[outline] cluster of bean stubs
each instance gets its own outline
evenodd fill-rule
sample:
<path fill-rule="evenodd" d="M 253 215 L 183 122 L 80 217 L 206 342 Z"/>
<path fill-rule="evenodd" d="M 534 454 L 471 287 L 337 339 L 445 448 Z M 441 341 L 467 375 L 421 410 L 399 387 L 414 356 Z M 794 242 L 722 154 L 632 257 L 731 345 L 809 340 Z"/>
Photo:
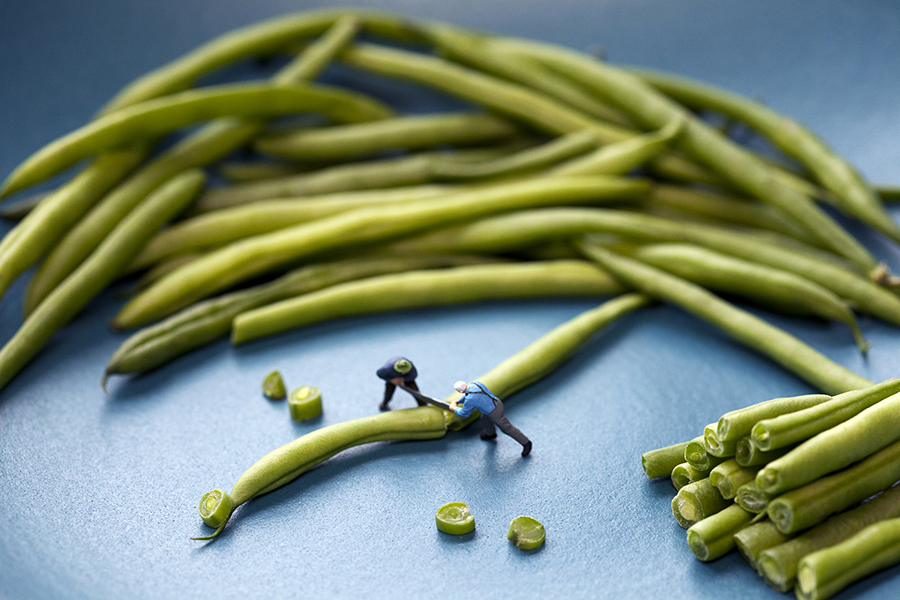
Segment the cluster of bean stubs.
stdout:
<path fill-rule="evenodd" d="M 848 164 L 802 126 L 752 101 L 703 84 L 658 73 L 617 68 L 582 53 L 554 46 L 379 13 L 322 11 L 284 17 L 227 34 L 129 84 L 89 123 L 39 150 L 8 175 L 0 192 L 4 197 L 84 162 L 80 173 L 44 196 L 7 207 L 22 220 L 0 243 L 0 291 L 43 257 L 24 297 L 25 321 L 0 352 L 0 386 L 6 385 L 51 336 L 105 288 L 121 278 L 143 273 L 113 323 L 118 330 L 144 327 L 125 341 L 110 360 L 103 376 L 148 371 L 228 334 L 235 343 L 342 316 L 482 300 L 556 296 L 615 296 L 632 290 L 628 312 L 652 299 L 670 302 L 717 326 L 829 395 L 862 389 L 872 384 L 793 337 L 715 294 L 845 324 L 862 351 L 866 346 L 852 309 L 900 326 L 900 302 L 887 269 L 829 214 L 833 208 L 900 242 L 900 230 L 883 207 L 881 198 Z M 400 114 L 347 75 L 341 88 L 313 82 L 331 65 L 377 77 L 406 80 L 454 96 L 469 108 L 450 113 Z M 205 74 L 244 58 L 288 56 L 276 74 L 261 81 L 195 86 Z M 728 139 L 729 122 L 749 127 L 772 143 L 765 155 Z M 229 183 L 207 185 L 210 173 Z"/>

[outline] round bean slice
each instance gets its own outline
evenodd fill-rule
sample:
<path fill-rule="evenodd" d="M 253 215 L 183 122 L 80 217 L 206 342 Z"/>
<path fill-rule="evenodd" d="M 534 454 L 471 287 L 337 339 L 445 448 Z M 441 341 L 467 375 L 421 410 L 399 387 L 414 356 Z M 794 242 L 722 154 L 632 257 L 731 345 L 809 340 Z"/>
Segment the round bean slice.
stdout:
<path fill-rule="evenodd" d="M 532 550 L 538 548 L 544 543 L 545 537 L 545 530 L 542 523 L 530 517 L 524 516 L 519 516 L 512 521 L 507 533 L 507 539 L 517 547 L 522 550 Z"/>
<path fill-rule="evenodd" d="M 279 371 L 275 370 L 268 374 L 264 380 L 262 385 L 263 393 L 268 399 L 279 400 L 286 398 L 286 391 L 283 379 Z"/>
<path fill-rule="evenodd" d="M 475 528 L 475 521 L 473 516 L 470 512 L 467 504 L 463 502 L 451 502 L 441 506 L 437 511 L 435 517 L 437 528 L 442 532 L 454 535 L 463 535 L 472 532 Z"/>
<path fill-rule="evenodd" d="M 299 422 L 312 419 L 322 414 L 322 405 L 321 392 L 318 388 L 311 386 L 303 386 L 292 391 L 288 399 L 288 403 L 292 420 Z"/>

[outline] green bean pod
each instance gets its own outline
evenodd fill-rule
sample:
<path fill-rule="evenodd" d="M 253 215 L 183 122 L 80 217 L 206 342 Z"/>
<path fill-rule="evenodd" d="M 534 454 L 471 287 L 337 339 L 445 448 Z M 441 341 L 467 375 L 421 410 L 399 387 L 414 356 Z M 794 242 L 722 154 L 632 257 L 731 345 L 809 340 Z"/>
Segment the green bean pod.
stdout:
<path fill-rule="evenodd" d="M 24 322 L 13 337 L 0 351 L 0 388 L 4 387 L 34 356 L 53 334 L 80 312 L 82 308 L 111 282 L 159 227 L 183 210 L 204 184 L 205 178 L 202 172 L 190 171 L 169 182 L 150 197 L 146 203 L 127 217 L 82 265 L 47 297 Z"/>
<path fill-rule="evenodd" d="M 583 251 L 606 270 L 625 283 L 655 298 L 672 302 L 692 314 L 715 325 L 745 345 L 767 356 L 785 368 L 826 392 L 836 393 L 868 386 L 871 382 L 834 362 L 788 333 L 771 325 L 749 313 L 728 303 L 700 287 L 640 262 L 612 253 L 597 246 L 582 246 Z"/>
<path fill-rule="evenodd" d="M 735 455 L 736 450 L 737 440 L 729 440 L 723 441 L 718 438 L 715 423 L 705 426 L 703 437 L 704 445 L 707 451 L 711 456 L 718 457 L 731 457 Z"/>
<path fill-rule="evenodd" d="M 749 436 L 741 438 L 736 444 L 735 459 L 740 466 L 747 467 L 764 465 L 779 458 L 788 452 L 794 447 L 790 446 L 771 451 L 762 451 Z"/>
<path fill-rule="evenodd" d="M 739 487 L 735 496 L 735 502 L 746 510 L 756 513 L 765 513 L 772 498 L 772 496 L 766 493 L 759 488 L 754 480 Z"/>
<path fill-rule="evenodd" d="M 900 439 L 900 393 L 878 402 L 854 416 L 804 442 L 784 456 L 768 464 L 757 476 L 757 486 L 771 494 L 781 493 L 814 481 L 819 477 L 847 466 L 876 452 Z"/>
<path fill-rule="evenodd" d="M 691 550 L 697 558 L 703 561 L 712 561 L 731 551 L 735 546 L 735 535 L 750 524 L 754 515 L 735 504 L 732 505 L 694 524 L 687 530 L 687 541 Z"/>
<path fill-rule="evenodd" d="M 479 262 L 489 259 L 463 255 L 423 255 L 414 256 L 373 256 L 305 266 L 290 272 L 274 281 L 202 301 L 134 334 L 124 341 L 109 360 L 102 382 L 104 389 L 109 375 L 145 372 L 159 367 L 182 355 L 229 335 L 234 317 L 240 313 L 273 302 L 347 281 L 389 273 L 417 269 L 434 268 Z"/>
<path fill-rule="evenodd" d="M 734 536 L 735 545 L 748 564 L 754 569 L 758 569 L 758 558 L 763 551 L 788 541 L 790 537 L 780 532 L 772 522 L 766 519 L 752 524 L 737 532 Z"/>
<path fill-rule="evenodd" d="M 347 448 L 380 441 L 421 440 L 442 438 L 447 430 L 443 410 L 432 405 L 414 408 L 391 411 L 324 427 L 303 436 L 269 453 L 248 469 L 236 482 L 229 493 L 218 490 L 217 494 L 202 497 L 200 505 L 200 512 L 205 524 L 216 529 L 211 535 L 193 538 L 199 540 L 211 539 L 219 535 L 236 508 L 253 498 L 272 491 L 290 482 L 308 470 Z M 212 503 L 207 502 L 209 497 L 214 498 Z"/>
<path fill-rule="evenodd" d="M 653 479 L 661 477 L 669 477 L 676 466 L 683 463 L 684 459 L 684 451 L 688 442 L 681 443 L 645 452 L 641 456 L 642 467 L 648 478 Z"/>
<path fill-rule="evenodd" d="M 4 203 L 0 208 L 0 219 L 11 221 L 20 221 L 23 219 L 39 205 L 41 201 L 48 197 L 52 192 L 39 192 L 18 200 Z M 2 250 L 2 244 L 9 235 L 9 231 L 2 241 L 0 241 L 0 250 Z"/>
<path fill-rule="evenodd" d="M 304 128 L 297 131 L 274 133 L 260 137 L 252 146 L 259 153 L 295 161 L 344 160 L 392 149 L 416 150 L 447 145 L 473 145 L 511 137 L 518 129 L 506 120 L 493 115 L 468 112 L 403 116 L 366 123 L 317 128 Z"/>
<path fill-rule="evenodd" d="M 157 137 L 193 123 L 227 116 L 270 117 L 299 112 L 321 112 L 340 121 L 358 122 L 389 117 L 393 114 L 387 107 L 358 93 L 315 85 L 229 84 L 188 91 L 128 107 L 100 118 L 45 146 L 23 162 L 9 175 L 0 188 L 0 198 L 43 180 L 86 158 L 123 145 Z"/>
<path fill-rule="evenodd" d="M 693 467 L 701 471 L 709 471 L 729 458 L 726 457 L 719 457 L 713 456 L 708 452 L 705 442 L 705 436 L 701 435 L 686 444 L 684 454 L 684 460 Z"/>
<path fill-rule="evenodd" d="M 638 70 L 633 72 L 670 97 L 693 108 L 712 109 L 748 124 L 761 133 L 785 153 L 801 162 L 838 200 L 843 210 L 882 232 L 900 243 L 900 229 L 884 208 L 878 197 L 855 169 L 806 127 L 760 103 L 723 90 L 711 85 L 655 71 Z"/>
<path fill-rule="evenodd" d="M 681 488 L 673 499 L 672 504 L 673 515 L 680 525 L 686 529 L 698 522 L 724 509 L 729 504 L 721 495 L 708 478 L 705 478 Z"/>
<path fill-rule="evenodd" d="M 823 600 L 832 596 L 856 581 L 870 574 L 900 563 L 900 517 L 871 525 L 851 538 L 835 546 L 815 552 L 801 559 L 798 569 L 797 597 L 801 600 Z"/>
<path fill-rule="evenodd" d="M 791 533 L 805 529 L 824 521 L 827 517 L 892 486 L 895 482 L 900 481 L 900 442 L 896 442 L 844 470 L 818 479 L 802 487 L 794 489 L 773 499 L 767 507 L 768 516 L 783 533 Z"/>
<path fill-rule="evenodd" d="M 709 476 L 710 471 L 702 471 L 697 469 L 688 463 L 684 462 L 674 467 L 671 472 L 671 481 L 676 490 L 679 490 L 687 485 L 696 482 Z"/>
<path fill-rule="evenodd" d="M 767 451 L 782 448 L 808 439 L 853 417 L 874 404 L 894 394 L 900 393 L 900 380 L 892 378 L 874 386 L 841 394 L 832 398 L 825 402 L 792 413 L 761 419 L 752 427 L 751 436 L 754 444 L 762 450 Z"/>
<path fill-rule="evenodd" d="M 810 394 L 784 398 L 778 398 L 765 401 L 743 408 L 728 412 L 719 419 L 717 426 L 717 433 L 719 438 L 725 440 L 738 440 L 749 435 L 754 425 L 761 420 L 768 419 L 795 412 L 830 401 L 832 397 L 826 394 Z"/>
<path fill-rule="evenodd" d="M 849 306 L 835 294 L 822 286 L 796 274 L 721 254 L 705 248 L 683 244 L 657 244 L 638 248 L 630 254 L 639 260 L 711 290 L 737 295 L 786 312 L 814 316 L 844 323 L 850 328 L 860 351 L 865 352 L 868 347 L 853 313 Z"/>
<path fill-rule="evenodd" d="M 782 592 L 790 590 L 795 584 L 799 564 L 804 557 L 810 554 L 833 546 L 849 538 L 871 525 L 887 519 L 900 518 L 900 487 L 894 487 L 855 508 L 831 517 L 822 523 L 798 536 L 769 548 L 760 553 L 758 564 L 760 573 L 769 585 Z"/>
<path fill-rule="evenodd" d="M 647 190 L 647 182 L 598 177 L 586 178 L 557 178 L 516 182 L 446 197 L 439 203 L 426 200 L 400 206 L 358 210 L 241 241 L 211 253 L 171 274 L 128 303 L 114 320 L 122 327 L 131 327 L 160 318 L 210 294 L 239 282 L 318 252 L 347 247 L 352 244 L 375 243 L 468 219 L 474 219 L 496 213 L 538 206 L 577 202 L 602 203 L 612 199 L 639 196 Z"/>
<path fill-rule="evenodd" d="M 239 344 L 292 329 L 337 318 L 382 312 L 498 299 L 584 295 L 589 296 L 616 295 L 624 290 L 613 279 L 586 261 L 548 261 L 540 263 L 507 264 L 463 266 L 434 271 L 416 271 L 385 275 L 337 285 L 320 291 L 274 303 L 241 313 L 235 317 L 232 327 L 232 343 Z"/>

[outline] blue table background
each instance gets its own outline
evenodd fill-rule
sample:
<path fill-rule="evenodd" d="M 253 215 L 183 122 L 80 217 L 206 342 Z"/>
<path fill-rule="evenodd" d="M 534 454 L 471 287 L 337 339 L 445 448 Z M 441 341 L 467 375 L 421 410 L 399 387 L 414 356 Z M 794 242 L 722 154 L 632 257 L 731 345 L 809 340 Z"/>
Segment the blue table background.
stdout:
<path fill-rule="evenodd" d="M 107 293 L 66 329 L 0 394 L 0 597 L 18 598 L 351 597 L 377 598 L 550 597 L 779 599 L 736 554 L 707 565 L 694 560 L 670 511 L 671 484 L 647 481 L 638 465 L 641 451 L 691 438 L 725 411 L 772 397 L 808 393 L 810 386 L 675 308 L 654 307 L 624 319 L 602 334 L 556 374 L 508 400 L 507 416 L 534 440 L 534 453 L 525 461 L 508 437 L 486 445 L 474 429 L 431 442 L 374 445 L 350 450 L 287 486 L 242 507 L 219 539 L 209 545 L 187 539 L 208 532 L 195 511 L 200 495 L 215 487 L 227 488 L 263 454 L 315 428 L 375 413 L 383 386 L 373 373 L 387 356 L 404 353 L 416 362 L 422 390 L 443 397 L 457 379 L 473 379 L 559 324 L 597 303 L 587 300 L 495 303 L 353 319 L 316 326 L 235 349 L 223 341 L 144 377 L 112 380 L 109 398 L 98 387 L 102 367 L 122 338 L 105 327 L 122 302 Z M 599 44 L 612 62 L 654 67 L 699 78 L 757 98 L 809 125 L 874 182 L 900 182 L 900 8 L 892 1 L 753 2 L 590 0 L 551 1 L 388 0 L 358 4 L 586 49 Z M 42 145 L 82 124 L 125 83 L 226 31 L 283 13 L 327 6 L 330 2 L 253 1 L 5 0 L 0 8 L 0 175 Z M 858 354 L 846 327 L 778 317 L 759 312 L 840 363 L 876 381 L 899 374 L 900 331 L 863 317 L 861 326 L 873 345 L 866 360 Z M 264 374 L 280 368 L 290 388 L 309 383 L 322 387 L 326 413 L 314 423 L 292 424 L 284 404 L 265 401 L 258 390 Z M 435 531 L 434 509 L 451 500 L 467 501 L 477 520 L 476 533 L 456 539 Z M 540 551 L 523 554 L 504 540 L 508 522 L 523 513 L 543 521 L 548 541 Z M 895 567 L 857 585 L 840 597 L 894 599 L 900 573 Z M 7 340 L 21 323 L 21 281 L 0 301 L 0 338 Z M 850 227 L 880 257 L 900 271 L 899 250 L 866 229 Z M 411 399 L 398 393 L 394 407 L 411 406 Z"/>

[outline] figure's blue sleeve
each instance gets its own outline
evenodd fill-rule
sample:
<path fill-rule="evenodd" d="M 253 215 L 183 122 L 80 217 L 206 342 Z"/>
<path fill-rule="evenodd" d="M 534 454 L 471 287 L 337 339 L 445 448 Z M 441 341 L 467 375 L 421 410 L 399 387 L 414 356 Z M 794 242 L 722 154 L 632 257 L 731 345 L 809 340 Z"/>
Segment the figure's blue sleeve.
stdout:
<path fill-rule="evenodd" d="M 459 400 L 460 403 L 454 411 L 457 415 L 464 418 L 470 416 L 474 409 L 475 408 L 470 408 L 466 401 L 468 398 L 468 393 Z"/>

